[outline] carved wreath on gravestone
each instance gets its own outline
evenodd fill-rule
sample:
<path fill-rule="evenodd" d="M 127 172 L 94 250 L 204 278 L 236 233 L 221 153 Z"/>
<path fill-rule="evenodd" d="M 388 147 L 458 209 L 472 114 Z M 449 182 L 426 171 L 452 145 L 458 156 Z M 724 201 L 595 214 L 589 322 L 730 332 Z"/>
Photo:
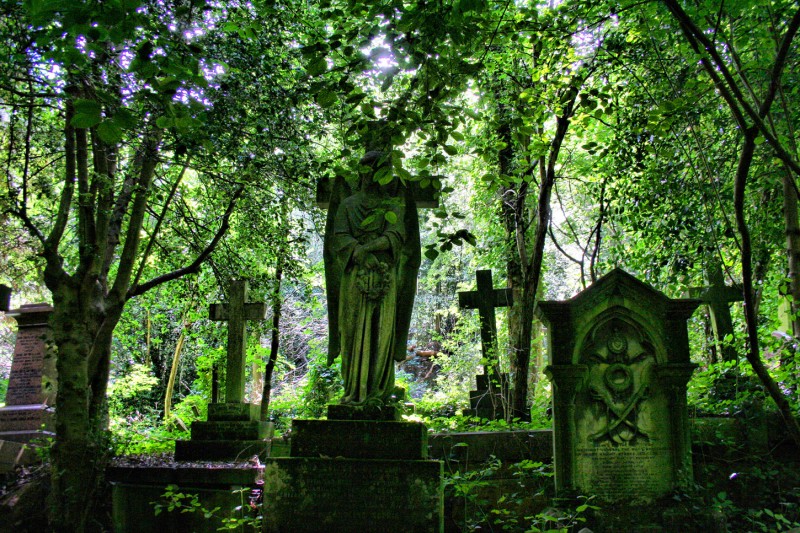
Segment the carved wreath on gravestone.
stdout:
<path fill-rule="evenodd" d="M 640 441 L 650 441 L 650 436 L 641 415 L 645 403 L 648 398 L 652 369 L 656 362 L 654 346 L 640 327 L 620 318 L 613 318 L 597 325 L 590 334 L 584 352 L 584 361 L 589 367 L 589 398 L 594 408 L 596 424 L 595 430 L 589 437 L 594 443 L 609 442 L 613 445 L 630 444 Z"/>

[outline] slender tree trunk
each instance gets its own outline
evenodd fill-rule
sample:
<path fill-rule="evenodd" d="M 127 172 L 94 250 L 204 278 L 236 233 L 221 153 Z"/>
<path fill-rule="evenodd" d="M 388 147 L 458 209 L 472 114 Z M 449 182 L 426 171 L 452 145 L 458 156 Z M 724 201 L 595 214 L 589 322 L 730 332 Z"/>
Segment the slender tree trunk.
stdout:
<path fill-rule="evenodd" d="M 791 317 L 792 329 L 791 334 L 795 337 L 800 337 L 800 289 L 800 222 L 798 216 L 798 200 L 793 175 L 787 167 L 782 180 L 783 188 L 783 204 L 788 262 L 789 293 L 791 304 Z M 788 362 L 782 359 L 782 365 Z"/>
<path fill-rule="evenodd" d="M 796 446 L 800 449 L 800 425 L 789 403 L 778 385 L 772 377 L 761 359 L 759 346 L 757 318 L 754 307 L 755 303 L 755 295 L 753 285 L 752 253 L 750 236 L 744 212 L 744 200 L 746 189 L 746 184 L 755 148 L 755 142 L 758 132 L 755 127 L 751 127 L 743 132 L 745 140 L 740 156 L 735 179 L 734 196 L 734 207 L 738 231 L 741 237 L 742 271 L 745 306 L 745 316 L 748 338 L 748 348 L 746 354 L 748 361 L 756 374 L 775 403 Z"/>
<path fill-rule="evenodd" d="M 271 393 L 272 378 L 278 354 L 280 337 L 279 335 L 280 321 L 282 310 L 282 300 L 280 296 L 284 260 L 282 256 L 278 258 L 279 263 L 276 269 L 275 291 L 272 298 L 273 316 L 269 359 L 265 367 L 263 381 L 263 388 L 260 412 L 260 420 L 265 422 L 268 418 L 269 408 Z"/>

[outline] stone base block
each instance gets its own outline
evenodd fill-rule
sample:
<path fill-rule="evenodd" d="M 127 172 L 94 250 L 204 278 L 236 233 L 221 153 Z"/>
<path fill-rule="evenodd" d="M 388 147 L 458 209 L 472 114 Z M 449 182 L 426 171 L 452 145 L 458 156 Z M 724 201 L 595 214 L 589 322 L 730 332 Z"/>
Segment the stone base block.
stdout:
<path fill-rule="evenodd" d="M 492 393 L 488 390 L 475 390 L 470 392 L 471 415 L 490 420 L 505 419 L 505 407 L 504 400 L 501 394 L 497 393 Z"/>
<path fill-rule="evenodd" d="M 292 424 L 291 457 L 326 457 L 330 458 L 345 457 L 361 459 L 390 459 L 419 460 L 428 458 L 427 441 L 427 431 L 424 425 L 419 423 L 360 420 L 349 421 L 341 420 L 294 420 Z"/>
<path fill-rule="evenodd" d="M 366 405 L 360 406 L 348 405 L 330 404 L 328 407 L 327 418 L 330 420 L 369 420 L 400 421 L 403 411 L 400 407 L 392 405 L 388 406 L 370 406 Z"/>
<path fill-rule="evenodd" d="M 245 441 L 258 440 L 262 440 L 269 437 L 270 428 L 274 428 L 271 422 L 245 421 L 196 421 L 191 423 L 191 439 L 203 441 L 206 440 L 240 440 Z"/>
<path fill-rule="evenodd" d="M 20 442 L 27 442 L 33 438 L 43 436 L 43 429 L 53 428 L 54 409 L 44 404 L 31 404 L 29 405 L 13 405 L 0 408 L 0 434 L 4 440 L 12 440 Z"/>
<path fill-rule="evenodd" d="M 477 374 L 476 377 L 476 389 L 481 390 L 489 390 L 489 375 L 485 374 Z M 499 384 L 495 385 L 495 388 L 498 389 L 500 384 L 502 385 L 504 392 L 508 392 L 509 388 L 510 378 L 509 374 L 505 373 L 501 373 L 499 380 Z"/>
<path fill-rule="evenodd" d="M 0 475 L 8 473 L 13 471 L 16 466 L 34 463 L 40 461 L 39 457 L 36 454 L 34 448 L 21 442 L 5 440 L 0 440 Z"/>
<path fill-rule="evenodd" d="M 354 532 L 365 533 L 395 531 L 407 533 L 430 533 L 443 531 L 443 504 L 442 463 L 438 461 L 419 461 L 301 458 L 271 458 L 264 465 L 264 515 L 266 522 L 265 531 L 273 533 L 350 533 Z"/>
<path fill-rule="evenodd" d="M 175 461 L 240 461 L 247 460 L 256 455 L 262 460 L 268 457 L 270 444 L 269 440 L 196 440 L 182 441 L 175 441 Z"/>
<path fill-rule="evenodd" d="M 255 421 L 259 420 L 260 410 L 260 405 L 245 403 L 212 403 L 208 405 L 208 421 Z"/>

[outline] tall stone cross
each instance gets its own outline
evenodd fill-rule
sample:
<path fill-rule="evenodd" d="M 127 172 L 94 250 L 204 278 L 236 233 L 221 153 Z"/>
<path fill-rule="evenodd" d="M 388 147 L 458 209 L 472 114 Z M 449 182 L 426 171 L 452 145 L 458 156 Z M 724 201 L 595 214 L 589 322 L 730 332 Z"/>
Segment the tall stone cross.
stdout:
<path fill-rule="evenodd" d="M 689 297 L 703 301 L 702 302 L 708 306 L 714 334 L 717 342 L 721 347 L 721 353 L 723 360 L 728 361 L 736 359 L 737 355 L 733 346 L 723 342 L 726 336 L 734 332 L 729 303 L 743 301 L 743 293 L 741 287 L 725 285 L 721 274 L 719 279 L 709 279 L 711 285 L 707 287 L 689 288 Z"/>
<path fill-rule="evenodd" d="M 476 270 L 477 286 L 477 291 L 459 292 L 459 307 L 467 309 L 478 309 L 480 320 L 480 329 L 483 359 L 487 362 L 486 368 L 491 370 L 486 372 L 488 374 L 492 373 L 496 376 L 500 376 L 497 357 L 497 332 L 495 312 L 495 307 L 510 307 L 513 302 L 513 293 L 511 289 L 494 289 L 491 270 Z"/>
<path fill-rule="evenodd" d="M 226 367 L 226 403 L 242 403 L 244 398 L 245 378 L 246 333 L 247 321 L 260 321 L 265 319 L 267 310 L 267 303 L 260 303 L 248 302 L 248 282 L 244 280 L 231 280 L 228 304 L 211 304 L 209 310 L 210 319 L 216 321 L 229 321 Z"/>

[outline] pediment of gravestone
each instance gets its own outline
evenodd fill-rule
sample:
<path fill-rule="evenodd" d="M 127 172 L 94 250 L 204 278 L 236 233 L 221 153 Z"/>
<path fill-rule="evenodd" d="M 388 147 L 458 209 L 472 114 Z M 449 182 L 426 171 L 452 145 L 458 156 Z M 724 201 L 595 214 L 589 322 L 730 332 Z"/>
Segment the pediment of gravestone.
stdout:
<path fill-rule="evenodd" d="M 565 301 L 544 301 L 537 304 L 537 314 L 550 329 L 551 359 L 553 365 L 576 364 L 580 355 L 577 351 L 576 339 L 584 339 L 590 330 L 596 327 L 599 321 L 610 320 L 616 317 L 646 331 L 660 346 L 683 345 L 682 339 L 673 340 L 672 335 L 685 336 L 685 322 L 702 302 L 696 299 L 672 299 L 617 267 L 577 295 Z M 663 354 L 659 353 L 659 362 L 688 362 L 688 352 L 675 353 L 666 349 Z"/>
<path fill-rule="evenodd" d="M 404 409 L 398 405 L 385 405 L 381 406 L 365 405 L 333 404 L 327 405 L 327 416 L 328 420 L 373 421 L 400 421 L 403 413 Z M 405 390 L 397 391 L 396 395 L 401 401 L 405 399 Z"/>
<path fill-rule="evenodd" d="M 28 442 L 36 438 L 52 435 L 48 429 L 54 427 L 54 409 L 44 404 L 35 404 L 31 405 L 10 405 L 0 408 L 0 439 L 19 442 Z"/>
<path fill-rule="evenodd" d="M 208 406 L 208 421 L 258 421 L 260 413 L 260 405 L 247 403 L 210 403 Z"/>
<path fill-rule="evenodd" d="M 251 421 L 196 421 L 191 423 L 191 440 L 262 440 L 270 436 L 269 434 L 274 427 L 271 422 Z"/>
<path fill-rule="evenodd" d="M 419 460 L 426 459 L 428 455 L 427 441 L 428 437 L 427 430 L 423 424 L 406 422 L 364 420 L 294 420 L 292 424 L 291 457 L 341 457 L 363 459 Z"/>

